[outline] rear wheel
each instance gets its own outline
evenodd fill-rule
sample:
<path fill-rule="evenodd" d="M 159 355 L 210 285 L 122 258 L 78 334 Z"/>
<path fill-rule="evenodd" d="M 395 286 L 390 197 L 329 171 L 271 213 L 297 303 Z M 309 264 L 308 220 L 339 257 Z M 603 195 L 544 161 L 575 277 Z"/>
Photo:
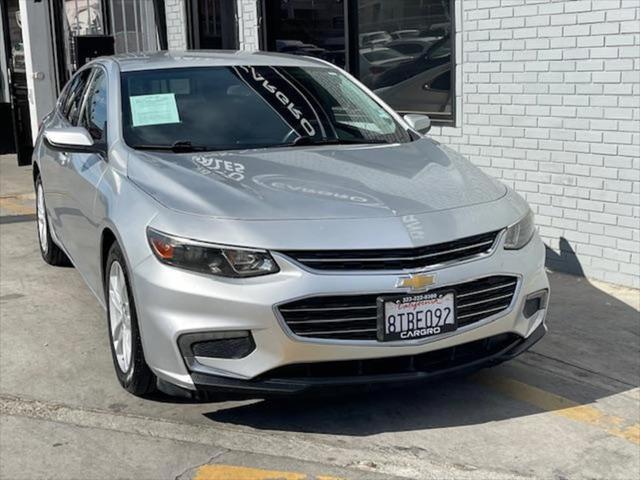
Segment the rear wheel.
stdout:
<path fill-rule="evenodd" d="M 41 177 L 38 175 L 35 185 L 36 191 L 36 205 L 37 227 L 40 251 L 45 262 L 51 265 L 58 266 L 69 266 L 71 263 L 66 255 L 59 246 L 55 244 L 51 235 L 50 226 L 46 209 L 45 198 Z"/>
<path fill-rule="evenodd" d="M 124 256 L 118 244 L 114 243 L 111 247 L 108 254 L 105 271 L 105 283 L 109 329 L 109 335 L 114 366 L 119 382 L 126 390 L 135 395 L 140 396 L 150 393 L 155 389 L 155 377 L 146 363 L 143 352 L 134 300 L 131 289 Z"/>

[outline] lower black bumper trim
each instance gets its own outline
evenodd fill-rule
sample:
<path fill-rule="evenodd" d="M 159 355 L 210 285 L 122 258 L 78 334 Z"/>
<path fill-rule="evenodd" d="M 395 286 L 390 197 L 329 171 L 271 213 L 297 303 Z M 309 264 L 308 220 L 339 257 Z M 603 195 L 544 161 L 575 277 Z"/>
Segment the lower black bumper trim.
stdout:
<path fill-rule="evenodd" d="M 331 377 L 321 377 L 271 378 L 263 376 L 252 380 L 243 380 L 205 374 L 195 372 L 190 375 L 198 391 L 223 391 L 262 394 L 290 394 L 301 393 L 309 390 L 340 387 L 350 387 L 379 384 L 409 383 L 419 381 L 433 381 L 453 376 L 471 373 L 485 367 L 493 366 L 514 358 L 530 348 L 544 336 L 547 330 L 545 325 L 541 324 L 529 337 L 518 339 L 496 353 L 476 359 L 466 363 L 429 372 L 421 371 L 383 374 Z"/>

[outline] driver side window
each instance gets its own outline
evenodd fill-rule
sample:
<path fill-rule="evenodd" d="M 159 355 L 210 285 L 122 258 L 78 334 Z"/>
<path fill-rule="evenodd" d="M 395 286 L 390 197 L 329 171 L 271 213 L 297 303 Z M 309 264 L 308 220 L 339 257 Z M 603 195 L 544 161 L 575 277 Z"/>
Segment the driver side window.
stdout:
<path fill-rule="evenodd" d="M 62 108 L 62 114 L 73 126 L 77 125 L 82 102 L 83 95 L 90 72 L 88 69 L 77 74 L 72 80 L 69 88 L 67 97 L 64 101 Z"/>
<path fill-rule="evenodd" d="M 97 68 L 87 90 L 83 111 L 80 120 L 79 125 L 85 127 L 95 141 L 105 140 L 105 125 L 107 121 L 107 77 L 103 69 Z"/>

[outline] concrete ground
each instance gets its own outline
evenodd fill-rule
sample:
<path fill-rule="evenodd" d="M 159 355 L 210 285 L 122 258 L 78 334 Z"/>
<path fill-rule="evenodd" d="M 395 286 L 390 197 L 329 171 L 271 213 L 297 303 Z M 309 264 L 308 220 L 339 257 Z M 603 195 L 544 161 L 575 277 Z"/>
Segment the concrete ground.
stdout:
<path fill-rule="evenodd" d="M 117 478 L 155 479 L 168 478 L 209 480 L 284 479 L 498 478 L 638 478 L 640 474 L 640 292 L 559 274 L 551 274 L 552 290 L 548 335 L 531 351 L 511 362 L 472 376 L 429 385 L 381 392 L 339 395 L 332 398 L 246 399 L 220 396 L 215 402 L 185 402 L 159 395 L 149 399 L 135 398 L 120 388 L 113 372 L 103 312 L 74 269 L 47 267 L 39 257 L 34 222 L 29 168 L 16 168 L 13 156 L 0 157 L 0 478 L 98 479 Z"/>

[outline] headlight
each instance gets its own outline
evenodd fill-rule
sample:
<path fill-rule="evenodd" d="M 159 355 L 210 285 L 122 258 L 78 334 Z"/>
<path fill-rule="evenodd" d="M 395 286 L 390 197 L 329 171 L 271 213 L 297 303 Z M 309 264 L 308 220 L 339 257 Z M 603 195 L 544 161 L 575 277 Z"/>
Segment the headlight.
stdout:
<path fill-rule="evenodd" d="M 533 212 L 530 210 L 526 216 L 517 223 L 509 227 L 508 227 L 505 240 L 504 249 L 522 249 L 531 239 L 535 231 L 534 216 Z"/>
<path fill-rule="evenodd" d="M 197 272 L 235 278 L 259 276 L 278 272 L 279 268 L 269 253 L 265 251 L 218 246 L 196 241 L 174 237 L 157 231 L 151 228 L 147 228 L 147 238 L 154 254 L 162 263 Z"/>

